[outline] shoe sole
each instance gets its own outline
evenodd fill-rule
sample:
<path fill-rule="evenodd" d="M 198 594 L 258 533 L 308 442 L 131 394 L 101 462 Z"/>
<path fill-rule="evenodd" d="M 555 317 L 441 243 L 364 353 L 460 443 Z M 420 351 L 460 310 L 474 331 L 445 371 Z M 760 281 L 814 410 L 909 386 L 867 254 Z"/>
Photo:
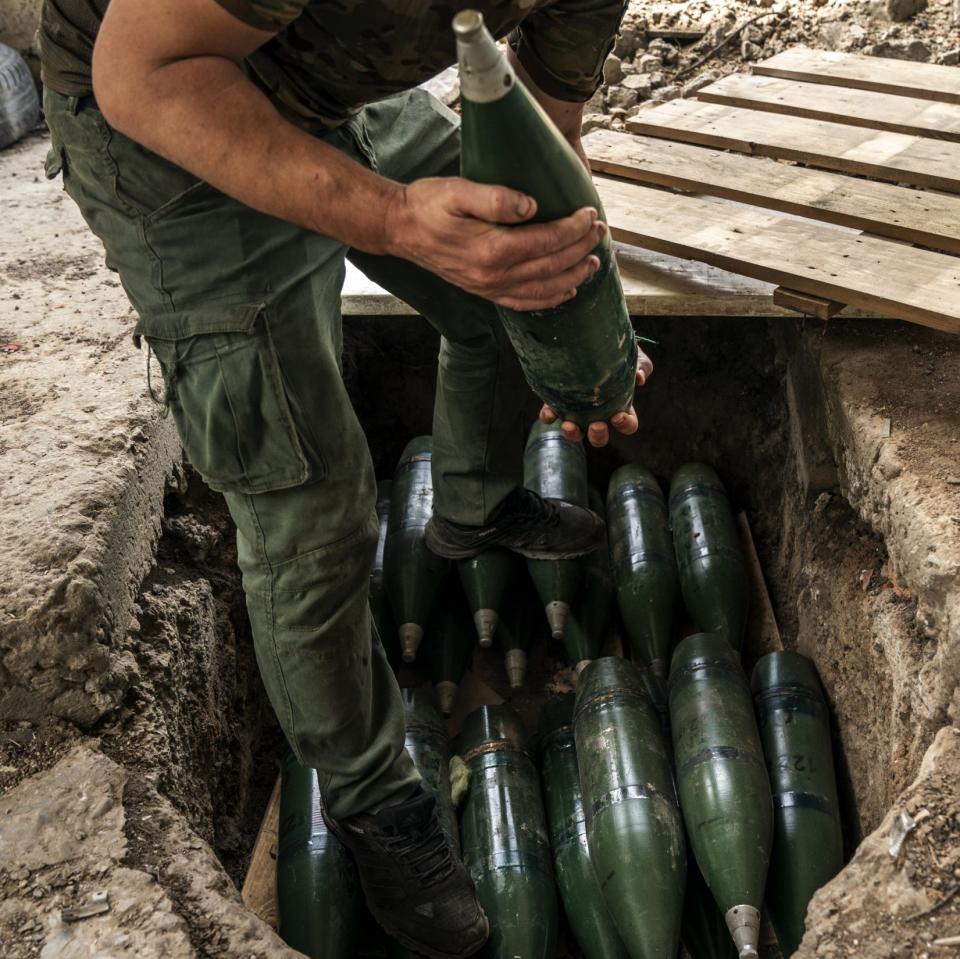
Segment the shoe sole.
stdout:
<path fill-rule="evenodd" d="M 603 541 L 580 549 L 566 549 L 561 551 L 539 550 L 512 546 L 499 542 L 492 542 L 481 547 L 470 548 L 466 547 L 454 547 L 437 542 L 428 524 L 425 533 L 425 542 L 429 550 L 439 557 L 454 561 L 474 558 L 491 549 L 505 549 L 528 559 L 541 560 L 555 560 L 572 559 L 587 555 L 597 550 Z"/>

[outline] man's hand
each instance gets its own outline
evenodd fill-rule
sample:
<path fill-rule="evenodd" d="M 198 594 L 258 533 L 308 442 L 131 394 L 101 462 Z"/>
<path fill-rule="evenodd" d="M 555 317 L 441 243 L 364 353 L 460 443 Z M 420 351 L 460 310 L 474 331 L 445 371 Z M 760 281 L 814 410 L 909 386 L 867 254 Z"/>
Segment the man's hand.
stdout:
<path fill-rule="evenodd" d="M 507 188 L 483 185 L 457 178 L 418 179 L 407 186 L 388 210 L 385 227 L 389 251 L 427 268 L 457 286 L 510 309 L 527 311 L 551 308 L 575 296 L 577 287 L 599 269 L 599 259 L 591 253 L 607 230 L 594 209 L 586 207 L 565 218 L 547 223 L 519 226 L 536 214 L 536 202 L 530 197 Z"/>
<path fill-rule="evenodd" d="M 637 432 L 639 424 L 635 409 L 632 404 L 628 410 L 614 415 L 610 420 L 610 424 L 621 434 L 630 435 Z M 609 432 L 607 424 L 603 422 L 594 422 L 588 427 L 587 436 L 590 443 L 595 447 L 604 447 L 609 441 Z M 636 375 L 636 386 L 643 386 L 653 371 L 653 363 L 643 351 L 638 349 L 638 361 Z M 565 438 L 573 442 L 580 442 L 583 438 L 583 431 L 572 421 L 565 421 L 560 428 Z M 555 423 L 559 415 L 545 403 L 541 409 L 539 416 L 540 421 L 547 424 Z"/>

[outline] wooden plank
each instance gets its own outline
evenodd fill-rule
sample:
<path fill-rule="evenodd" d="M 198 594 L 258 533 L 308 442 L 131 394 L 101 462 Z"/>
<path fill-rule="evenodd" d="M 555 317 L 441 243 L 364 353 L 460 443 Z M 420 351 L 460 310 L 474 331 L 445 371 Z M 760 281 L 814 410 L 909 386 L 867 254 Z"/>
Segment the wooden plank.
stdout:
<path fill-rule="evenodd" d="M 888 181 L 960 192 L 960 144 L 885 131 L 874 131 L 831 122 L 780 115 L 696 101 L 676 99 L 641 113 L 627 121 L 627 128 L 632 132 L 774 158 L 792 160 L 828 169 L 869 176 Z"/>
<path fill-rule="evenodd" d="M 778 626 L 746 513 L 740 512 L 736 518 L 742 549 L 747 562 L 747 568 L 751 587 L 750 608 L 747 627 L 747 647 L 753 661 L 770 652 L 783 650 L 781 633 Z"/>
<path fill-rule="evenodd" d="M 754 74 L 801 80 L 808 82 L 861 89 L 951 103 L 960 104 L 960 71 L 953 67 L 811 49 L 801 46 L 789 49 L 753 66 Z"/>
<path fill-rule="evenodd" d="M 261 824 L 241 893 L 244 904 L 263 921 L 273 928 L 277 926 L 276 870 L 280 801 L 281 780 L 278 776 Z"/>
<path fill-rule="evenodd" d="M 653 28 L 646 31 L 648 39 L 658 39 L 673 40 L 684 43 L 689 43 L 698 41 L 705 36 L 706 31 L 702 29 L 659 29 Z"/>
<path fill-rule="evenodd" d="M 783 287 L 777 287 L 773 294 L 774 303 L 787 309 L 827 321 L 844 308 L 842 303 Z"/>
<path fill-rule="evenodd" d="M 615 244 L 623 288 L 629 312 L 636 316 L 716 316 L 773 317 L 785 315 L 789 312 L 773 304 L 774 285 L 740 275 L 690 259 L 676 257 L 623 244 Z M 381 315 L 390 316 L 415 315 L 415 311 L 400 299 L 376 284 L 348 261 L 342 297 L 342 312 L 345 317 Z M 857 315 L 871 316 L 877 314 L 864 311 Z"/>
<path fill-rule="evenodd" d="M 837 231 L 836 228 L 719 201 L 685 196 L 600 177 L 596 181 L 614 238 L 673 255 L 694 258 L 731 271 L 948 332 L 960 333 L 960 258 Z"/>
<path fill-rule="evenodd" d="M 737 74 L 727 76 L 697 92 L 697 99 L 709 102 L 840 123 L 855 126 L 960 142 L 960 104 L 937 102 L 906 96 L 895 96 L 871 91 L 825 86 L 820 84 L 763 76 Z"/>
<path fill-rule="evenodd" d="M 684 143 L 597 129 L 586 136 L 583 142 L 594 170 L 655 185 L 731 199 L 915 243 L 960 253 L 960 197 L 947 194 L 938 195 L 845 175 L 799 167 L 762 158 L 755 158 Z"/>

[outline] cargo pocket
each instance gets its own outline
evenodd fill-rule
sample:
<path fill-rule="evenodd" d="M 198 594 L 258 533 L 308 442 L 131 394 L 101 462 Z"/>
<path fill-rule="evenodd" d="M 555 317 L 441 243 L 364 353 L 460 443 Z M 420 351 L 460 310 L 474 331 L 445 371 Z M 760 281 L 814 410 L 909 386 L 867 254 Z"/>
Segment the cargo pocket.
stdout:
<path fill-rule="evenodd" d="M 325 476 L 325 465 L 318 455 L 306 457 L 285 390 L 283 376 L 270 333 L 268 312 L 263 304 L 237 306 L 140 317 L 136 332 L 146 338 L 161 365 L 166 385 L 166 399 L 173 414 L 186 455 L 210 487 L 218 491 L 254 494 L 291 487 Z"/>

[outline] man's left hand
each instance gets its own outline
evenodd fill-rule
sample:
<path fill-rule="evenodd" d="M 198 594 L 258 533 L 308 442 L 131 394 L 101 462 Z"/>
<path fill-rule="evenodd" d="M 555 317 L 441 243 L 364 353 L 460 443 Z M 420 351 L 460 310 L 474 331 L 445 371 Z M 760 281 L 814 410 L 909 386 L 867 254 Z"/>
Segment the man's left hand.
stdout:
<path fill-rule="evenodd" d="M 632 404 L 628 410 L 617 413 L 609 421 L 616 431 L 626 436 L 637 432 L 639 427 L 638 417 Z M 593 447 L 603 447 L 609 442 L 610 436 L 607 423 L 602 421 L 589 424 L 587 431 L 587 439 Z M 643 386 L 654 370 L 652 360 L 642 351 L 638 349 L 638 359 L 636 375 L 636 386 Z M 565 438 L 572 442 L 580 442 L 583 438 L 583 432 L 578 425 L 570 421 L 564 421 L 561 426 L 561 431 Z M 540 421 L 546 424 L 554 423 L 559 417 L 556 411 L 544 403 L 539 414 Z"/>

